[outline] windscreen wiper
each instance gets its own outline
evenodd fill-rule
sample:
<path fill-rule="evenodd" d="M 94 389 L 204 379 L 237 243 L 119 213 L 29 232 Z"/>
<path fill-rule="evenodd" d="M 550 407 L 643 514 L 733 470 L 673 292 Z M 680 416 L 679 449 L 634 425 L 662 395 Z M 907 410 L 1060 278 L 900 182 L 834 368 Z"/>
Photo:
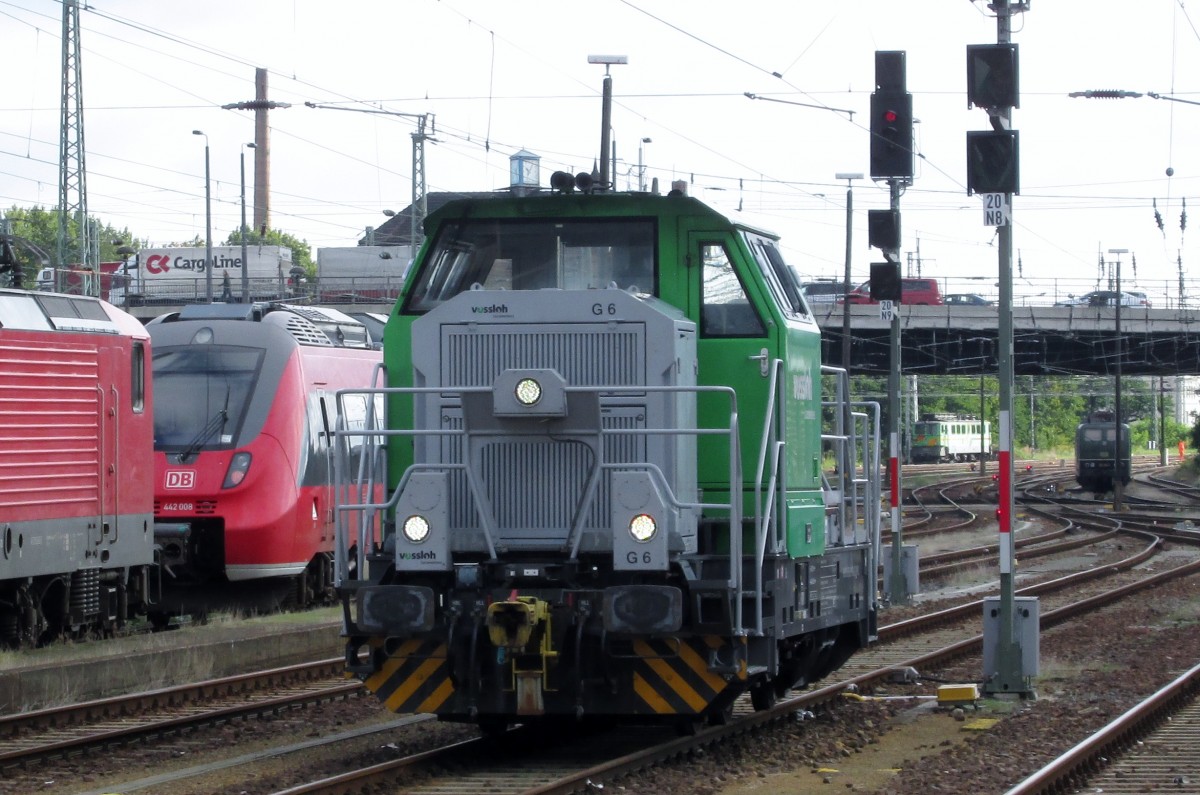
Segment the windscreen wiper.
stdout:
<path fill-rule="evenodd" d="M 179 455 L 179 463 L 186 463 L 191 456 L 197 453 L 202 446 L 215 434 L 224 429 L 228 418 L 228 405 L 231 388 L 227 387 L 224 405 L 213 416 Z"/>

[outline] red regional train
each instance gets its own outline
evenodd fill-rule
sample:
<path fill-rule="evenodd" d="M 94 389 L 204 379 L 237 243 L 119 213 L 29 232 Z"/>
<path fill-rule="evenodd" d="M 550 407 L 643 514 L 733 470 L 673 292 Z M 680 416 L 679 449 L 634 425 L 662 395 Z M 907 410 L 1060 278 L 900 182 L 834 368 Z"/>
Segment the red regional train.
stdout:
<path fill-rule="evenodd" d="M 152 509 L 153 416 L 149 372 L 151 341 L 143 325 L 118 308 L 92 297 L 0 289 L 0 644 L 13 647 L 43 643 L 65 635 L 78 637 L 91 632 L 110 632 L 144 611 L 157 586 Z"/>
<path fill-rule="evenodd" d="M 154 419 L 154 537 L 162 549 L 163 589 L 161 605 L 149 614 L 156 626 L 164 626 L 176 615 L 201 617 L 213 610 L 262 611 L 315 604 L 332 598 L 335 488 L 328 442 L 337 413 L 335 394 L 340 389 L 371 386 L 382 360 L 361 323 L 334 309 L 271 304 L 190 305 L 147 324 L 154 344 L 153 375 L 157 398 Z M 366 398 L 362 398 L 357 421 L 367 420 Z"/>

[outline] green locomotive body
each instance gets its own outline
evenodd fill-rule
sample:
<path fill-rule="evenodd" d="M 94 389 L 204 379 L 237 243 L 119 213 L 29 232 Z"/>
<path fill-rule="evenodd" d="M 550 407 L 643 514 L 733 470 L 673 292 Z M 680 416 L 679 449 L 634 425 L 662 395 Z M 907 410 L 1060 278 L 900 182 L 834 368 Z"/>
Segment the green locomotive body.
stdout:
<path fill-rule="evenodd" d="M 736 697 L 748 690 L 761 708 L 789 689 L 824 677 L 875 637 L 880 492 L 878 406 L 850 404 L 846 373 L 821 365 L 818 326 L 772 235 L 738 224 L 677 190 L 670 195 L 572 192 L 567 178 L 554 181 L 565 190 L 451 202 L 427 218 L 427 238 L 385 329 L 386 420 L 360 431 L 336 430 L 340 467 L 386 460 L 386 504 L 346 499 L 339 508 L 337 584 L 344 603 L 347 664 L 395 712 L 427 712 L 492 728 L 550 717 L 691 721 L 724 717 Z M 356 493 L 371 494 L 366 474 Z"/>

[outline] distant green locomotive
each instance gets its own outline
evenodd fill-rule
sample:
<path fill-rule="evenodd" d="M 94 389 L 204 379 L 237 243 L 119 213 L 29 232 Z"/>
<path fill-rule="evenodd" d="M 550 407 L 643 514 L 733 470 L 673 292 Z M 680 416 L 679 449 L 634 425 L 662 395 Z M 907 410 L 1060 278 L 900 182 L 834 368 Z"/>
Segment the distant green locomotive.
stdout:
<path fill-rule="evenodd" d="M 344 501 L 339 510 L 337 586 L 344 604 L 347 666 L 395 712 L 435 712 L 441 719 L 476 722 L 486 730 L 555 717 L 692 722 L 724 719 L 736 697 L 748 691 L 760 709 L 788 690 L 827 675 L 876 636 L 879 523 L 879 413 L 876 404 L 850 405 L 845 371 L 821 367 L 819 329 L 772 235 L 735 223 L 677 189 L 669 195 L 595 192 L 559 173 L 553 191 L 451 202 L 427 219 L 427 237 L 384 332 L 387 422 L 364 432 L 336 431 L 339 467 L 386 458 L 386 505 Z"/>
<path fill-rule="evenodd" d="M 971 416 L 947 413 L 923 414 L 918 422 L 913 423 L 910 450 L 910 458 L 913 463 L 941 463 L 973 461 L 992 456 L 993 450 L 990 422 Z"/>

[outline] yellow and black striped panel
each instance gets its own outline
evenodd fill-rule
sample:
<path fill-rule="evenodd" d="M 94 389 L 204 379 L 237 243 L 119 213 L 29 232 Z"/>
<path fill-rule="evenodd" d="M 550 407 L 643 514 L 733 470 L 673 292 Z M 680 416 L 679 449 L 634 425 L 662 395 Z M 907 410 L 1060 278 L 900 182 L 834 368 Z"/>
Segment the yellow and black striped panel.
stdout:
<path fill-rule="evenodd" d="M 379 698 L 389 710 L 398 713 L 436 712 L 453 694 L 454 688 L 451 681 L 445 641 L 438 639 L 411 639 L 406 641 L 389 657 L 380 670 L 366 679 L 365 686 Z"/>
<path fill-rule="evenodd" d="M 639 659 L 635 660 L 632 680 L 640 714 L 700 714 L 726 688 L 730 680 L 735 678 L 709 671 L 707 662 L 710 650 L 717 650 L 727 643 L 720 637 L 709 636 L 702 638 L 634 641 L 634 651 Z M 728 647 L 720 656 L 727 660 L 732 654 Z"/>

